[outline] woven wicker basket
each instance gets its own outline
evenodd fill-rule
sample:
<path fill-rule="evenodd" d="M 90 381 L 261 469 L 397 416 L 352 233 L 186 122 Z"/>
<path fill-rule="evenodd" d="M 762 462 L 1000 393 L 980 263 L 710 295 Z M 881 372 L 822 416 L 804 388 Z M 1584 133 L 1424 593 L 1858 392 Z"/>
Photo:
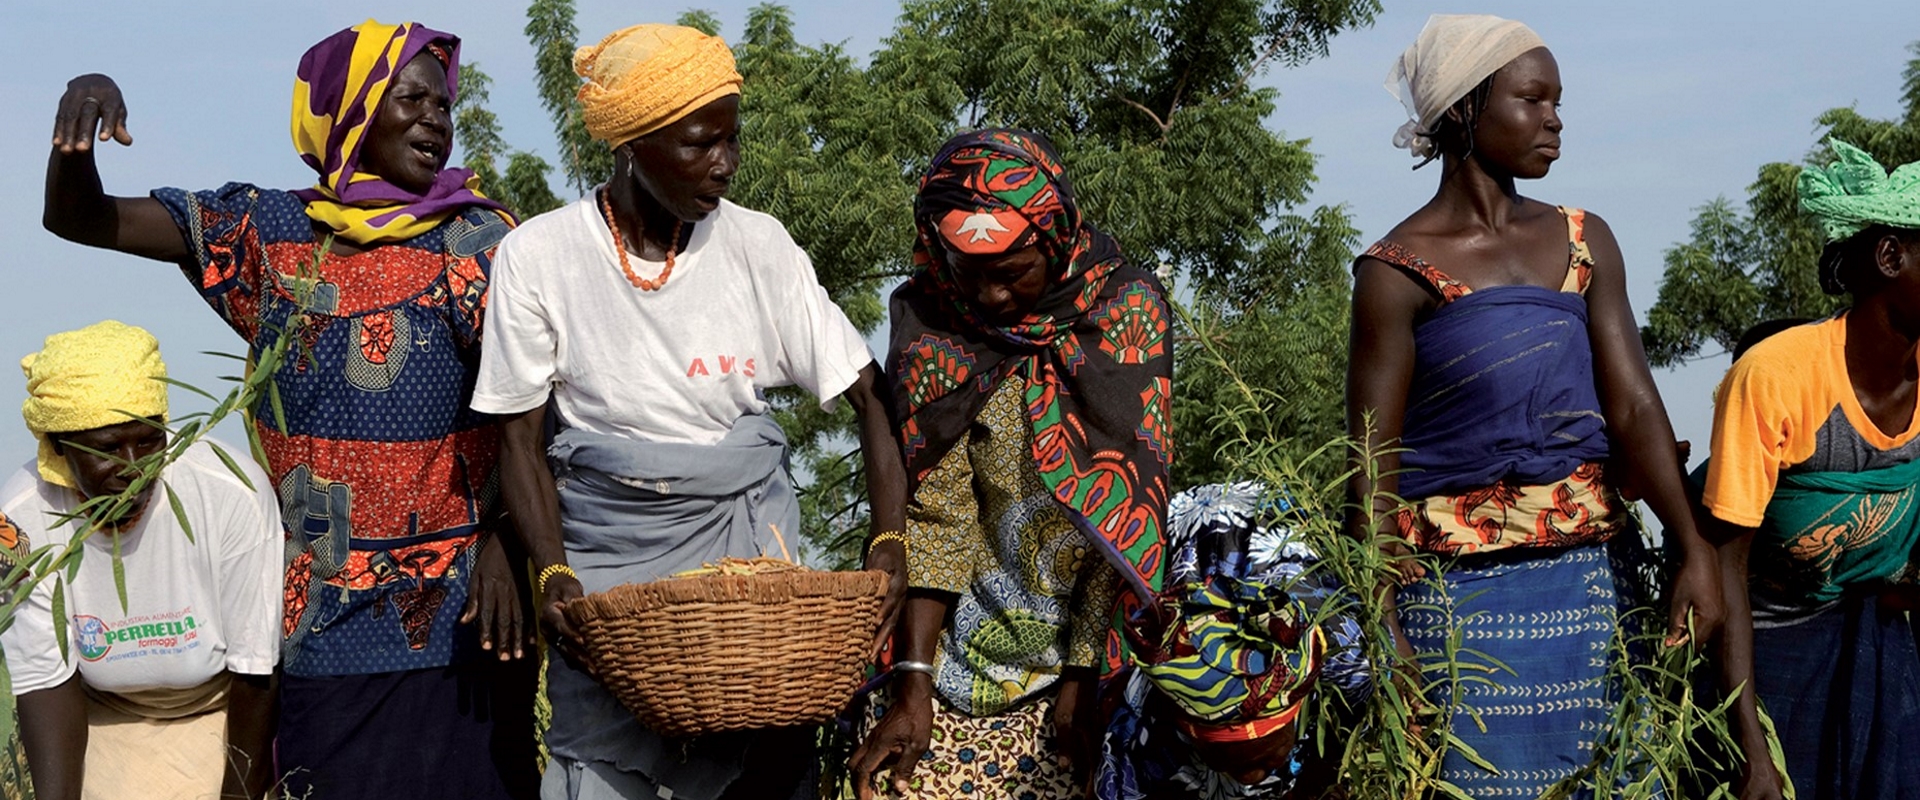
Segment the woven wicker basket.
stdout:
<path fill-rule="evenodd" d="M 570 602 L 563 612 L 580 633 L 594 676 L 649 728 L 668 737 L 691 737 L 726 731 L 822 723 L 841 712 L 860 683 L 887 585 L 886 572 L 819 572 L 768 558 L 749 562 L 734 561 L 706 574 L 624 585 Z"/>

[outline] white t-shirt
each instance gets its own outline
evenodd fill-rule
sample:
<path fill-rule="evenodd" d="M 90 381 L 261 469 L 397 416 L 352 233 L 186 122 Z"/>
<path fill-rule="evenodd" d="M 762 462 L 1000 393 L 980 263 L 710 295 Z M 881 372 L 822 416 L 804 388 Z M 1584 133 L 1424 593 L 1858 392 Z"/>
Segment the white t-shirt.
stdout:
<path fill-rule="evenodd" d="M 624 275 L 595 193 L 569 206 L 527 221 L 501 241 L 493 260 L 481 364 L 471 406 L 482 413 L 517 414 L 542 405 L 552 391 L 565 424 L 589 431 L 647 441 L 710 444 L 721 439 L 742 415 L 767 411 L 763 389 L 798 384 L 830 407 L 873 359 L 860 334 L 819 284 L 810 260 L 776 218 L 726 202 L 696 226 L 665 287 L 651 293 L 632 286 Z M 632 270 L 643 278 L 656 278 L 665 265 L 628 255 Z"/>
<path fill-rule="evenodd" d="M 222 444 L 248 475 L 253 491 L 235 477 L 203 441 L 162 472 L 162 481 L 173 489 L 192 527 L 193 541 L 181 530 L 163 488 L 156 486 L 140 522 L 120 539 L 128 604 L 122 612 L 112 573 L 112 539 L 99 533 L 87 539 L 78 573 L 65 589 L 70 657 L 62 659 L 51 618 L 54 580 L 43 580 L 17 610 L 11 626 L 0 638 L 16 695 L 58 686 L 78 671 L 88 687 L 117 693 L 198 687 L 224 670 L 251 675 L 270 674 L 279 660 L 284 533 L 270 478 L 245 456 L 246 451 Z M 41 481 L 31 461 L 0 486 L 0 511 L 34 547 L 69 541 L 74 527 L 53 517 L 80 505 L 77 492 Z"/>

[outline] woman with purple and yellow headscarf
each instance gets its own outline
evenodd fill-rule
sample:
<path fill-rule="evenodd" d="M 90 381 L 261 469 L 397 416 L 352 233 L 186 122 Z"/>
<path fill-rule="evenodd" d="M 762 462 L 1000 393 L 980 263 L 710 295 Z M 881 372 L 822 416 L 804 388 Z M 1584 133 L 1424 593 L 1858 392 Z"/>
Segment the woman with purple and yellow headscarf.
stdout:
<path fill-rule="evenodd" d="M 311 188 L 287 192 L 235 182 L 211 191 L 156 190 L 149 198 L 104 195 L 95 163 L 94 139 L 130 143 L 126 105 L 115 82 L 101 74 L 76 77 L 61 98 L 48 173 L 45 225 L 64 239 L 178 264 L 197 292 L 258 354 L 274 346 L 289 325 L 298 329 L 297 353 L 274 376 L 278 402 L 254 410 L 255 429 L 282 506 L 288 536 L 282 631 L 281 727 L 275 750 L 287 791 L 319 799 L 377 796 L 496 798 L 532 792 L 531 677 L 495 662 L 521 656 L 525 641 L 512 567 L 490 533 L 502 525 L 495 502 L 498 429 L 491 419 L 466 408 L 476 366 L 492 250 L 513 224 L 508 214 L 478 192 L 471 172 L 448 168 L 460 39 L 416 24 L 386 25 L 370 20 L 321 40 L 298 61 L 291 126 L 294 149 L 319 178 Z"/>
<path fill-rule="evenodd" d="M 1124 664 L 1125 648 L 1112 622 L 1156 596 L 1163 571 L 1162 531 L 1167 511 L 1172 340 L 1163 288 L 1152 275 L 1126 262 L 1114 240 L 1084 221 L 1052 145 L 1037 133 L 997 128 L 959 135 L 942 146 L 922 180 L 915 208 L 915 274 L 893 295 L 890 374 L 911 491 L 904 538 L 911 594 L 892 652 L 888 691 L 874 696 L 864 741 L 852 761 L 859 796 L 871 797 L 884 769 L 894 790 L 908 797 L 1082 797 L 1096 761 L 1102 721 L 1094 694 L 1098 679 Z"/>

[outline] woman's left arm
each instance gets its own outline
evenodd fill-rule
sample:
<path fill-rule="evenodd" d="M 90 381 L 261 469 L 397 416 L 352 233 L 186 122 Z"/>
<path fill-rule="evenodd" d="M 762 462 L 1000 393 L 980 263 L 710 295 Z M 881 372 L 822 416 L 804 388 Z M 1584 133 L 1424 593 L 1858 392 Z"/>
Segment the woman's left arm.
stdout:
<path fill-rule="evenodd" d="M 271 749 L 277 725 L 277 675 L 232 674 L 228 697 L 226 739 L 229 751 L 226 755 L 226 767 L 220 796 L 224 798 L 244 797 L 253 800 L 269 797 L 275 779 Z"/>
<path fill-rule="evenodd" d="M 868 494 L 871 534 L 886 532 L 904 533 L 907 482 L 900 449 L 896 436 L 888 385 L 877 364 L 870 362 L 843 396 L 851 403 L 857 416 Z M 881 623 L 873 649 L 875 657 L 895 627 L 902 608 L 908 581 L 904 543 L 897 536 L 874 544 L 869 536 L 864 568 L 882 570 L 889 574 L 889 588 L 881 610 Z"/>
<path fill-rule="evenodd" d="M 1584 230 L 1594 259 L 1592 279 L 1586 294 L 1596 379 L 1609 436 L 1627 466 L 1626 483 L 1636 490 L 1664 525 L 1664 533 L 1678 542 L 1683 560 L 1670 593 L 1670 625 L 1666 640 L 1670 647 L 1686 642 L 1689 632 L 1688 613 L 1692 615 L 1692 633 L 1704 643 L 1716 638 L 1725 618 L 1716 551 L 1697 530 L 1686 494 L 1671 425 L 1651 374 L 1628 297 L 1623 256 L 1611 230 L 1599 216 L 1588 213 Z"/>

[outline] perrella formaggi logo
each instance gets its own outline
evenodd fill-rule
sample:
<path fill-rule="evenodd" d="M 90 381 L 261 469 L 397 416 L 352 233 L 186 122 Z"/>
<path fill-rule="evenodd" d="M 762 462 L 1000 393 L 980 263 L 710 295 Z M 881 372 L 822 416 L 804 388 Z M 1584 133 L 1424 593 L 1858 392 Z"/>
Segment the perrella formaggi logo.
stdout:
<path fill-rule="evenodd" d="M 122 651 L 111 660 L 149 655 L 176 653 L 200 646 L 197 622 L 188 607 L 176 612 L 132 618 L 110 625 L 95 616 L 74 614 L 73 621 L 80 657 L 89 662 L 99 662 L 117 649 Z"/>
<path fill-rule="evenodd" d="M 111 644 L 108 639 L 109 630 L 103 622 L 96 617 L 85 615 L 75 615 L 74 622 L 79 652 L 82 659 L 90 662 L 97 661 L 106 656 L 111 649 Z"/>

